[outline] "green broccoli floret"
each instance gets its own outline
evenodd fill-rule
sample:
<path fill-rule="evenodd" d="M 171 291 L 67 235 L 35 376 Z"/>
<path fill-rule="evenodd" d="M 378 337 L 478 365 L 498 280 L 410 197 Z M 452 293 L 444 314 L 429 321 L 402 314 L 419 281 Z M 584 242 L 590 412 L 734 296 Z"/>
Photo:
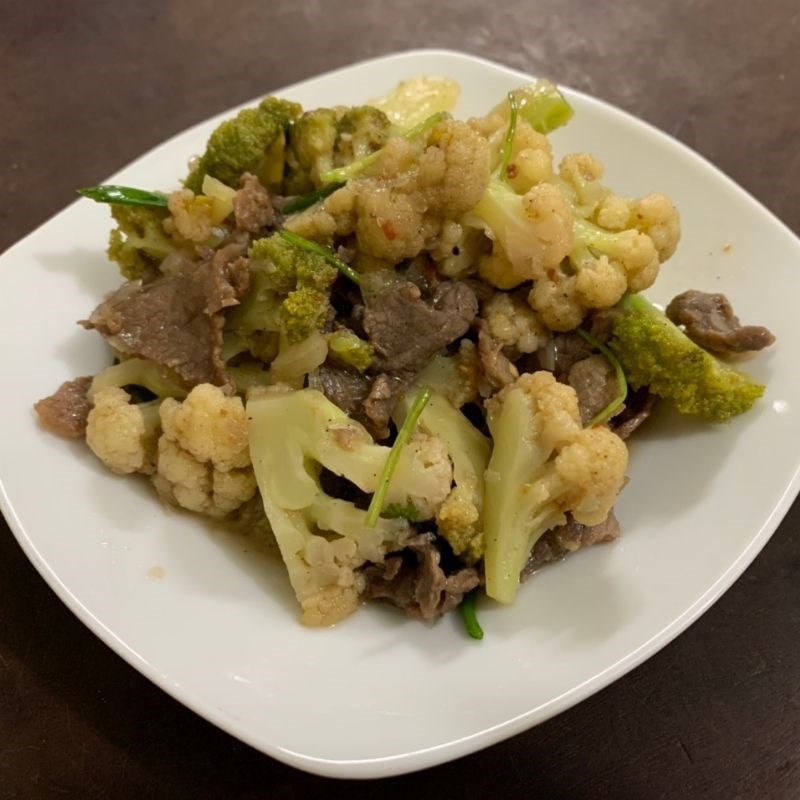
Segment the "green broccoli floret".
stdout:
<path fill-rule="evenodd" d="M 316 253 L 293 246 L 279 234 L 255 240 L 249 250 L 251 281 L 249 291 L 242 303 L 230 313 L 227 322 L 227 329 L 246 338 L 256 331 L 270 331 L 284 334 L 290 344 L 301 341 L 314 331 L 323 328 L 330 307 L 329 302 L 330 288 L 338 274 L 337 269 Z"/>
<path fill-rule="evenodd" d="M 205 152 L 185 182 L 186 187 L 197 193 L 201 191 L 204 176 L 208 174 L 229 186 L 236 187 L 243 172 L 249 172 L 257 176 L 264 185 L 279 185 L 284 171 L 285 131 L 290 122 L 300 115 L 302 109 L 298 104 L 267 96 L 257 107 L 241 110 L 237 116 L 220 124 L 210 136 Z"/>
<path fill-rule="evenodd" d="M 640 295 L 626 295 L 617 306 L 619 312 L 614 318 L 613 335 L 608 345 L 619 359 L 630 384 L 637 388 L 647 385 L 652 393 L 672 400 L 680 413 L 697 415 L 712 422 L 723 422 L 750 409 L 758 398 L 762 396 L 765 388 L 750 377 L 735 370 L 718 360 L 693 342 L 661 312 Z"/>
<path fill-rule="evenodd" d="M 118 226 L 111 231 L 107 253 L 110 259 L 118 264 L 122 275 L 130 281 L 155 276 L 163 259 L 178 246 L 164 231 L 163 222 L 169 214 L 165 208 L 132 205 L 110 204 L 110 210 Z"/>
<path fill-rule="evenodd" d="M 328 349 L 331 360 L 340 365 L 352 367 L 361 373 L 371 366 L 374 355 L 374 348 L 370 343 L 362 339 L 349 329 L 344 328 L 331 333 L 328 337 Z"/>

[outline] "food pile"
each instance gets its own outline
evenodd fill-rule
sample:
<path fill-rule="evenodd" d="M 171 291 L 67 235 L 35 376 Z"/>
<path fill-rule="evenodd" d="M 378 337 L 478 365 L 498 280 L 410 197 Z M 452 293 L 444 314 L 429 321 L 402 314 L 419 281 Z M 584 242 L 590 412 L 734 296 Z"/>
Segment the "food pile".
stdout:
<path fill-rule="evenodd" d="M 130 187 L 100 186 L 81 193 L 109 206 L 115 222 L 107 251 L 126 281 L 80 323 L 108 341 L 111 364 L 97 375 L 69 381 L 35 407 L 44 426 L 65 436 L 80 438 L 113 473 L 147 475 L 159 496 L 173 506 L 271 533 L 277 545 L 307 625 L 338 623 L 367 599 L 388 600 L 416 618 L 433 619 L 461 605 L 474 636 L 479 634 L 469 605 L 478 589 L 499 602 L 512 603 L 523 580 L 543 564 L 620 533 L 612 508 L 627 479 L 627 438 L 645 421 L 658 397 L 711 422 L 723 422 L 750 409 L 764 388 L 723 360 L 729 354 L 760 349 L 774 341 L 767 329 L 741 325 L 724 296 L 687 290 L 661 312 L 642 296 L 679 245 L 680 226 L 677 208 L 662 194 L 623 198 L 604 185 L 602 164 L 589 153 L 569 154 L 555 164 L 548 134 L 569 121 L 573 110 L 555 86 L 542 80 L 511 92 L 484 117 L 462 120 L 452 117 L 459 87 L 448 79 L 416 78 L 371 105 L 309 109 L 272 96 L 219 125 L 180 188 L 169 195 Z"/>

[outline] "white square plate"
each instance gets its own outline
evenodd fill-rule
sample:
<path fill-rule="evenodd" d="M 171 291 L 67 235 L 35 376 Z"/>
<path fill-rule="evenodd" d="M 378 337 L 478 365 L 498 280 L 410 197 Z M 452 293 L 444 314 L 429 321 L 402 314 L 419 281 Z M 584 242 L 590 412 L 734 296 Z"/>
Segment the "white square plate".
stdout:
<path fill-rule="evenodd" d="M 480 644 L 466 638 L 455 615 L 429 627 L 383 607 L 367 608 L 333 630 L 302 628 L 283 570 L 242 540 L 213 530 L 194 517 L 164 510 L 145 482 L 109 475 L 82 444 L 67 444 L 38 427 L 31 405 L 70 377 L 97 372 L 108 360 L 102 339 L 75 326 L 120 279 L 103 254 L 110 224 L 107 210 L 88 201 L 76 202 L 4 254 L 0 260 L 0 317 L 4 322 L 0 471 L 2 508 L 27 555 L 62 600 L 108 645 L 164 690 L 215 724 L 277 759 L 314 773 L 341 777 L 375 777 L 407 772 L 453 759 L 525 730 L 589 696 L 636 666 L 680 633 L 734 582 L 774 531 L 798 491 L 800 393 L 792 352 L 800 324 L 800 243 L 777 219 L 706 161 L 664 134 L 616 109 L 576 92 L 566 92 L 577 113 L 568 127 L 552 136 L 558 154 L 587 149 L 606 163 L 608 184 L 627 195 L 663 190 L 675 200 L 683 217 L 683 241 L 650 296 L 662 302 L 684 288 L 725 291 L 744 320 L 766 324 L 777 334 L 778 344 L 747 366 L 769 389 L 754 411 L 726 426 L 708 427 L 661 414 L 632 440 L 631 480 L 617 509 L 625 534 L 616 544 L 593 548 L 545 570 L 524 586 L 514 608 L 481 608 L 486 637 Z M 310 107 L 362 102 L 419 73 L 450 75 L 463 86 L 458 116 L 484 113 L 527 76 L 482 60 L 447 51 L 415 51 L 355 65 L 276 92 Z M 225 114 L 169 140 L 114 176 L 114 182 L 164 189 L 177 185 L 189 156 L 202 151 L 208 134 Z"/>

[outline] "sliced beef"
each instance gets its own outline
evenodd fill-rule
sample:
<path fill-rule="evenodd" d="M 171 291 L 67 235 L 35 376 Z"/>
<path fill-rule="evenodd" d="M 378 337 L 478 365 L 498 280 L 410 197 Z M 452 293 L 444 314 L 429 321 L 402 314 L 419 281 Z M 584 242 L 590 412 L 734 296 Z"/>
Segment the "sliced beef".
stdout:
<path fill-rule="evenodd" d="M 582 424 L 586 425 L 612 402 L 617 395 L 618 388 L 615 370 L 606 358 L 601 355 L 592 355 L 573 364 L 568 373 L 567 381 L 577 394 Z"/>
<path fill-rule="evenodd" d="M 739 353 L 760 350 L 770 345 L 775 341 L 775 337 L 767 328 L 760 326 L 742 325 L 725 295 L 689 290 L 675 297 L 666 308 L 666 315 L 674 324 L 683 326 L 688 337 L 702 348 L 721 354 Z"/>
<path fill-rule="evenodd" d="M 626 439 L 643 424 L 651 414 L 657 398 L 645 387 L 635 391 L 629 391 L 624 408 L 621 413 L 613 418 L 610 423 L 611 428 L 621 439 Z"/>
<path fill-rule="evenodd" d="M 515 381 L 519 374 L 517 369 L 514 365 L 503 353 L 501 344 L 492 338 L 485 323 L 482 319 L 478 326 L 478 356 L 482 374 L 488 387 L 481 381 L 479 385 L 479 391 L 484 396 L 490 395 L 495 391 Z"/>
<path fill-rule="evenodd" d="M 34 407 L 42 424 L 50 431 L 66 438 L 82 438 L 85 434 L 88 415 L 92 407 L 87 395 L 92 382 L 92 376 L 85 376 L 63 383 L 54 394 L 37 402 Z"/>
<path fill-rule="evenodd" d="M 577 522 L 570 516 L 565 524 L 546 532 L 536 543 L 522 571 L 521 576 L 523 581 L 539 568 L 549 563 L 560 560 L 570 553 L 597 543 L 612 541 L 619 537 L 621 529 L 612 510 L 605 521 L 597 525 L 587 526 Z"/>
<path fill-rule="evenodd" d="M 130 281 L 113 293 L 93 312 L 88 321 L 81 321 L 85 328 L 96 329 L 118 350 L 131 356 L 147 358 L 173 369 L 190 384 L 209 383 L 220 385 L 228 384 L 221 354 L 225 308 L 237 304 L 246 293 L 249 283 L 248 262 L 243 256 L 246 246 L 243 242 L 224 246 L 197 264 L 174 275 L 145 284 L 138 281 Z"/>
<path fill-rule="evenodd" d="M 390 286 L 368 300 L 363 319 L 363 327 L 375 349 L 375 367 L 384 372 L 414 372 L 423 368 L 437 352 L 466 333 L 478 311 L 477 297 L 469 287 L 459 282 L 444 282 L 438 286 L 431 304 L 422 299 L 420 289 L 415 284 L 407 282 Z"/>
<path fill-rule="evenodd" d="M 309 386 L 322 391 L 328 399 L 352 417 L 358 419 L 363 412 L 363 404 L 369 394 L 372 382 L 370 378 L 364 374 L 327 364 L 323 364 L 319 368 L 309 375 Z"/>
<path fill-rule="evenodd" d="M 368 395 L 363 404 L 364 411 L 369 422 L 366 426 L 377 440 L 388 438 L 390 432 L 389 425 L 393 409 L 399 397 L 408 387 L 413 380 L 413 373 L 407 373 L 393 374 L 381 373 L 374 381 Z"/>
<path fill-rule="evenodd" d="M 276 212 L 268 192 L 254 175 L 245 172 L 241 179 L 241 187 L 236 193 L 233 200 L 234 215 L 237 228 L 252 234 L 256 234 L 275 223 L 276 217 Z"/>
<path fill-rule="evenodd" d="M 380 440 L 390 436 L 389 423 L 394 405 L 399 395 L 409 384 L 412 376 L 401 376 L 382 374 L 373 379 L 367 375 L 328 364 L 324 364 L 309 376 L 309 386 L 320 390 L 330 400 L 354 419 L 362 423 L 376 440 Z"/>
<path fill-rule="evenodd" d="M 552 341 L 553 357 L 553 372 L 557 380 L 565 383 L 571 369 L 578 361 L 588 358 L 593 352 L 592 346 L 576 333 L 555 334 Z"/>
<path fill-rule="evenodd" d="M 447 575 L 441 565 L 441 555 L 433 533 L 424 533 L 412 538 L 403 552 L 386 558 L 385 563 L 368 566 L 364 571 L 366 582 L 364 597 L 368 599 L 384 599 L 402 609 L 411 617 L 429 620 L 439 617 L 458 606 L 466 593 L 477 587 L 480 581 L 477 571 L 470 567 L 462 567 Z"/>

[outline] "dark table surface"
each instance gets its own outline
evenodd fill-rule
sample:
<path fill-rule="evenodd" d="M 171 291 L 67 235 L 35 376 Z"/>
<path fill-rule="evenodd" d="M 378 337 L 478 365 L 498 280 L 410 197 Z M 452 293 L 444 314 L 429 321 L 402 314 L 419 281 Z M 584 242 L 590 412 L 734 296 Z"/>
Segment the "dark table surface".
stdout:
<path fill-rule="evenodd" d="M 800 228 L 800 8 L 796 0 L 589 3 L 581 0 L 483 2 L 406 0 L 403 4 L 309 0 L 219 3 L 215 0 L 113 3 L 97 0 L 1 1 L 0 10 L 0 251 L 27 233 L 74 198 L 74 187 L 99 181 L 148 148 L 199 120 L 267 91 L 360 59 L 410 48 L 444 47 L 476 53 L 593 93 L 665 129 L 713 161 L 798 232 Z M 26 559 L 4 523 L 0 523 L 0 798 L 146 798 L 374 797 L 524 796 L 550 798 L 800 798 L 800 520 L 796 505 L 766 548 L 732 589 L 679 639 L 622 680 L 546 724 L 473 756 L 419 774 L 373 783 L 341 783 L 299 773 L 245 746 L 183 708 L 114 655 L 63 607 Z"/>

